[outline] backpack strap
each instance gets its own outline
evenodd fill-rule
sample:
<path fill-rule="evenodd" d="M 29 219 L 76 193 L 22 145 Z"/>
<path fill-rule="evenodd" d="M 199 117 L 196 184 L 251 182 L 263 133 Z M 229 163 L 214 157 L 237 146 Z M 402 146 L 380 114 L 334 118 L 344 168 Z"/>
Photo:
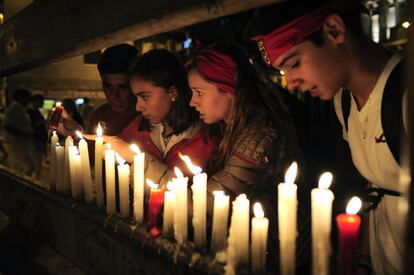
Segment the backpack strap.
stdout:
<path fill-rule="evenodd" d="M 382 126 L 387 143 L 388 146 L 396 161 L 400 164 L 400 153 L 402 140 L 407 135 L 403 123 L 403 116 L 402 112 L 403 98 L 406 89 L 405 74 L 405 62 L 401 61 L 392 71 L 387 81 L 383 95 L 381 109 L 381 120 Z"/>
<path fill-rule="evenodd" d="M 344 121 L 345 131 L 348 132 L 348 118 L 350 114 L 351 104 L 351 95 L 348 89 L 344 88 L 342 91 L 341 102 L 342 112 Z"/>

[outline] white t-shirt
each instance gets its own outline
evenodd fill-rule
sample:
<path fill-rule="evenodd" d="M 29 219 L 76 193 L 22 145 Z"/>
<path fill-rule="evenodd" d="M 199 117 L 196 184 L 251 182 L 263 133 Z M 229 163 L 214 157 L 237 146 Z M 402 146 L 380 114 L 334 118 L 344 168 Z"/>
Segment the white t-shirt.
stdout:
<path fill-rule="evenodd" d="M 343 138 L 348 141 L 350 147 L 353 163 L 362 175 L 374 186 L 396 191 L 402 191 L 399 185 L 399 180 L 400 168 L 393 156 L 385 140 L 384 134 L 381 121 L 381 108 L 382 98 L 386 82 L 391 72 L 401 59 L 402 57 L 398 55 L 394 55 L 389 60 L 379 78 L 368 100 L 361 110 L 358 112 L 357 104 L 351 95 L 351 107 L 348 122 L 348 133 L 345 129 L 341 103 L 342 91 L 337 94 L 334 99 L 335 110 L 343 128 Z M 385 195 L 379 205 L 377 209 L 370 212 L 370 230 L 369 230 L 371 262 L 375 274 L 402 274 L 402 263 L 404 246 L 403 242 L 404 238 L 405 220 L 405 216 L 399 210 L 399 203 L 407 198 Z M 403 106 L 403 109 L 407 108 L 405 102 Z"/>

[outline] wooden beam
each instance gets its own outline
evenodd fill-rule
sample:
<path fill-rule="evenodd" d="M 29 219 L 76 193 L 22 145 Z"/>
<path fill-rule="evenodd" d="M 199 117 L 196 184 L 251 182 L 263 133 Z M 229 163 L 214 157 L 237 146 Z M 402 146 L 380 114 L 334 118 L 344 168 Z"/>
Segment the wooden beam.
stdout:
<path fill-rule="evenodd" d="M 93 0 L 85 1 L 71 0 L 61 1 L 45 0 L 35 2 L 0 26 L 0 77 L 12 74 L 100 49 L 122 42 L 148 37 L 153 35 L 178 29 L 198 23 L 281 1 L 281 0 L 159 0 L 146 1 L 126 0 Z"/>

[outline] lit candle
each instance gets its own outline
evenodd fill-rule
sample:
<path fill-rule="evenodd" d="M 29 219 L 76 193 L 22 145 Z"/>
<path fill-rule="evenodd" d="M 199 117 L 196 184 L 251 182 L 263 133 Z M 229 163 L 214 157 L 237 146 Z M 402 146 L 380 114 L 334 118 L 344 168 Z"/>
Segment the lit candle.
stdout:
<path fill-rule="evenodd" d="M 78 131 L 76 131 L 76 133 L 80 139 L 79 144 L 78 143 L 80 153 L 81 161 L 81 166 L 83 182 L 83 185 L 85 200 L 88 204 L 93 202 L 93 200 L 92 179 L 91 178 L 90 166 L 89 157 L 88 146 L 87 142 L 83 139 L 83 135 Z"/>
<path fill-rule="evenodd" d="M 169 237 L 173 236 L 173 230 L 175 206 L 176 201 L 175 196 L 173 184 L 172 182 L 168 182 L 167 185 L 167 190 L 164 194 L 164 204 L 163 225 L 163 234 L 165 237 Z"/>
<path fill-rule="evenodd" d="M 58 192 L 63 192 L 64 190 L 63 182 L 64 180 L 64 171 L 65 155 L 65 151 L 63 146 L 59 146 L 61 145 L 58 143 L 56 143 L 55 154 L 56 152 L 56 188 Z"/>
<path fill-rule="evenodd" d="M 145 153 L 140 152 L 139 148 L 133 143 L 130 147 L 135 154 L 134 159 L 134 184 L 133 182 L 134 190 L 133 204 L 134 214 L 134 219 L 138 225 L 143 222 L 144 212 L 144 173 Z"/>
<path fill-rule="evenodd" d="M 105 150 L 105 164 L 106 186 L 106 206 L 107 214 L 114 214 L 116 211 L 115 190 L 115 153 L 111 148 L 110 144 L 108 142 L 107 146 L 107 150 Z"/>
<path fill-rule="evenodd" d="M 129 205 L 130 201 L 129 194 L 129 187 L 130 173 L 129 166 L 123 158 L 118 154 L 116 154 L 116 158 L 118 162 L 118 175 L 119 191 L 120 209 L 120 213 L 121 217 L 125 218 L 129 216 Z"/>
<path fill-rule="evenodd" d="M 359 234 L 359 230 L 361 222 L 361 218 L 356 214 L 360 209 L 362 204 L 361 200 L 357 197 L 353 197 L 349 202 L 346 209 L 346 214 L 339 214 L 336 218 L 337 223 L 339 231 L 339 273 L 345 275 L 356 274 L 356 253 L 358 245 Z"/>
<path fill-rule="evenodd" d="M 295 274 L 295 257 L 297 226 L 297 186 L 294 182 L 296 177 L 297 169 L 297 163 L 294 161 L 285 174 L 285 182 L 278 185 L 278 218 L 279 232 L 280 254 L 280 268 L 281 274 Z"/>
<path fill-rule="evenodd" d="M 191 186 L 193 198 L 193 216 L 192 221 L 194 229 L 194 243 L 197 248 L 204 248 L 206 245 L 206 226 L 207 204 L 207 174 L 202 172 L 201 168 L 192 164 L 191 159 L 187 156 L 179 153 L 179 157 L 185 162 L 189 169 L 194 175 L 193 180 L 193 185 Z"/>
<path fill-rule="evenodd" d="M 312 215 L 312 274 L 329 275 L 329 259 L 331 252 L 330 240 L 332 213 L 332 204 L 334 197 L 333 193 L 328 189 L 331 184 L 332 178 L 332 173 L 327 172 L 322 174 L 319 180 L 319 188 L 315 188 L 311 191 Z"/>
<path fill-rule="evenodd" d="M 265 271 L 266 257 L 266 253 L 268 233 L 269 220 L 264 217 L 264 213 L 262 207 L 260 203 L 254 203 L 254 213 L 255 217 L 252 220 L 252 234 L 251 232 L 252 238 L 251 248 L 252 262 L 252 268 L 253 274 L 261 274 Z"/>
<path fill-rule="evenodd" d="M 162 189 L 159 189 L 159 185 L 154 183 L 150 179 L 146 179 L 146 181 L 148 185 L 151 189 L 150 188 L 150 193 L 148 211 L 148 222 L 150 227 L 149 232 L 151 236 L 155 238 L 161 235 L 160 225 L 161 223 L 161 209 L 163 205 L 164 201 L 164 193 Z"/>
<path fill-rule="evenodd" d="M 51 138 L 50 151 L 50 173 L 49 188 L 53 190 L 54 189 L 56 189 L 57 172 L 56 163 L 56 145 L 58 142 L 58 137 L 55 130 L 54 132 L 53 130 L 53 134 Z"/>
<path fill-rule="evenodd" d="M 95 178 L 96 202 L 98 208 L 102 208 L 104 204 L 104 196 L 102 178 L 102 156 L 103 144 L 102 129 L 100 123 L 98 123 L 97 132 L 97 136 L 95 142 L 95 164 L 94 168 L 95 174 L 94 172 Z"/>
<path fill-rule="evenodd" d="M 176 210 L 174 216 L 174 234 L 176 241 L 180 244 L 187 240 L 188 228 L 188 209 L 187 192 L 188 178 L 183 175 L 179 168 L 175 167 L 174 170 L 177 177 L 172 179 L 174 186 L 175 193 L 176 199 Z"/>
<path fill-rule="evenodd" d="M 70 169 L 70 151 L 69 149 L 72 145 L 73 147 L 73 140 L 71 136 L 68 136 L 65 141 L 65 150 L 64 171 L 63 186 L 63 190 L 64 194 L 68 194 L 71 192 L 71 188 Z"/>
<path fill-rule="evenodd" d="M 229 202 L 229 196 L 222 191 L 213 191 L 214 199 L 213 218 L 211 247 L 214 252 L 217 253 L 224 250 L 226 246 L 226 241 L 228 229 Z"/>
<path fill-rule="evenodd" d="M 50 120 L 50 127 L 53 129 L 57 129 L 60 122 L 61 116 L 64 108 L 61 106 L 61 102 L 56 102 L 55 109 L 54 107 L 53 113 Z"/>
<path fill-rule="evenodd" d="M 78 149 L 76 146 L 71 146 L 69 149 L 69 155 L 70 173 L 71 187 L 72 197 L 75 199 L 80 199 L 82 196 L 83 191 L 83 187 L 81 171 L 81 160 Z"/>
<path fill-rule="evenodd" d="M 228 241 L 228 247 L 227 251 L 228 259 L 228 265 L 235 267 L 240 264 L 245 265 L 249 263 L 249 238 L 250 216 L 250 202 L 247 198 L 245 194 L 240 194 L 233 202 L 233 209 L 231 219 L 231 223 Z"/>

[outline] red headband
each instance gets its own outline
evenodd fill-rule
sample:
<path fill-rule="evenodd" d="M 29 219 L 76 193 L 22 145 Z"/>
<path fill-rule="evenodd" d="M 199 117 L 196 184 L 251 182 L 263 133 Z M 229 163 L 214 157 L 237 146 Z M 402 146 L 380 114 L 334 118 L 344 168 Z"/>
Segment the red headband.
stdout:
<path fill-rule="evenodd" d="M 196 57 L 196 65 L 198 69 L 202 76 L 215 85 L 221 90 L 227 93 L 234 95 L 236 94 L 235 83 L 236 64 L 231 57 L 220 52 L 216 50 L 210 50 L 202 50 Z"/>
<path fill-rule="evenodd" d="M 292 47 L 301 43 L 311 34 L 320 29 L 329 13 L 329 9 L 327 5 L 300 17 L 278 28 L 267 34 L 252 37 L 251 40 L 257 41 L 258 43 L 259 50 L 265 63 L 270 66 L 283 54 L 292 48 Z"/>

